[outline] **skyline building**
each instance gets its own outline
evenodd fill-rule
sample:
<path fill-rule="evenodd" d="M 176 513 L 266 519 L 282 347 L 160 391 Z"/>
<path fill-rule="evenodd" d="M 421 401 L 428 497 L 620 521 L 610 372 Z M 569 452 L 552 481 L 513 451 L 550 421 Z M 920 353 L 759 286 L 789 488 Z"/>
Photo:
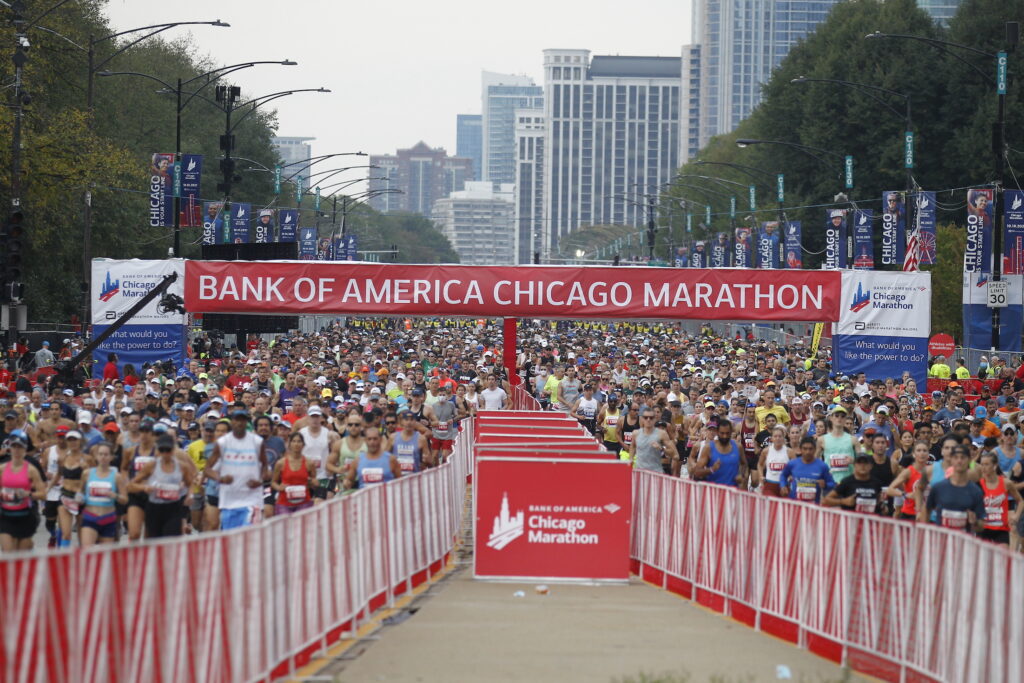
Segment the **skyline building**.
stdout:
<path fill-rule="evenodd" d="M 700 118 L 701 46 L 692 44 L 683 46 L 681 59 L 680 112 L 681 120 L 679 161 L 680 166 L 697 157 L 701 148 L 700 137 Z"/>
<path fill-rule="evenodd" d="M 481 179 L 490 181 L 496 184 L 513 183 L 515 174 L 514 147 L 515 110 L 519 108 L 536 108 L 541 107 L 544 89 L 535 84 L 532 78 L 522 75 L 513 75 L 482 71 L 482 168 Z"/>
<path fill-rule="evenodd" d="M 483 157 L 482 126 L 482 114 L 458 114 L 457 119 L 456 142 L 456 156 L 473 160 L 473 176 L 470 180 L 477 181 L 482 180 L 482 161 Z"/>
<path fill-rule="evenodd" d="M 397 150 L 395 155 L 370 155 L 369 164 L 380 168 L 370 169 L 368 190 L 397 189 L 402 193 L 387 193 L 372 197 L 367 201 L 371 207 L 381 212 L 407 211 L 430 216 L 436 201 L 464 188 L 466 183 L 472 176 L 472 159 L 449 156 L 443 147 L 433 148 L 421 141 L 410 148 Z M 381 181 L 373 178 L 386 178 Z"/>
<path fill-rule="evenodd" d="M 543 108 L 515 110 L 515 230 L 515 246 L 516 264 L 529 264 L 534 262 L 535 254 L 539 255 L 544 222 L 543 217 L 544 120 Z"/>
<path fill-rule="evenodd" d="M 452 192 L 451 196 L 435 201 L 432 217 L 459 256 L 460 263 L 470 265 L 510 265 L 514 263 L 514 209 L 512 184 L 501 184 L 497 190 L 491 181 L 467 182 L 464 190 Z"/>
<path fill-rule="evenodd" d="M 638 226 L 646 221 L 645 194 L 656 194 L 661 186 L 671 180 L 679 165 L 680 143 L 680 92 L 682 59 L 678 57 L 620 56 L 591 56 L 588 49 L 550 49 L 544 51 L 545 86 L 544 101 L 545 135 L 544 140 L 542 262 L 557 256 L 559 239 L 583 226 L 602 224 Z"/>
<path fill-rule="evenodd" d="M 271 138 L 271 143 L 278 153 L 283 165 L 295 164 L 304 161 L 308 161 L 312 156 L 312 147 L 308 143 L 316 139 L 315 137 L 299 137 L 275 136 Z"/>

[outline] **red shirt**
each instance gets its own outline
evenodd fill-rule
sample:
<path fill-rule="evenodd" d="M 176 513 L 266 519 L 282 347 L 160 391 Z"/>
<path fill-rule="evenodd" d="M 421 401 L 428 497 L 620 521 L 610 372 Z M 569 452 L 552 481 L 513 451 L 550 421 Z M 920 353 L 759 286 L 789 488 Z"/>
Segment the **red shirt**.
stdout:
<path fill-rule="evenodd" d="M 102 375 L 104 382 L 121 379 L 116 363 L 107 361 L 109 362 L 104 366 L 103 375 Z"/>

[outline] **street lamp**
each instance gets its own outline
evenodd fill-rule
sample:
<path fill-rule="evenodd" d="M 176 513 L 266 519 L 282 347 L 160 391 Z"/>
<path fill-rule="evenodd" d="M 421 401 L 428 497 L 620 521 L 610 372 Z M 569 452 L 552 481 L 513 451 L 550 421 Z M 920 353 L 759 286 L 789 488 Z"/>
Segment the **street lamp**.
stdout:
<path fill-rule="evenodd" d="M 403 190 L 395 188 L 381 189 L 369 190 L 352 195 L 342 195 L 342 208 L 341 237 L 343 241 L 347 235 L 347 216 L 350 210 L 361 204 L 365 204 L 370 199 L 383 194 L 404 194 Z M 331 195 L 333 201 L 331 229 L 331 240 L 332 248 L 335 242 L 337 231 L 336 224 L 338 191 Z M 364 179 L 357 179 L 344 184 L 357 182 Z"/>
<path fill-rule="evenodd" d="M 1008 54 L 1016 49 L 1020 36 L 1020 25 L 1018 21 L 1005 22 L 1005 50 L 993 54 L 977 48 L 948 41 L 912 35 L 875 32 L 867 35 L 866 40 L 883 38 L 912 40 L 925 43 L 954 58 L 972 69 L 991 85 L 995 86 L 998 100 L 997 119 L 993 129 L 992 147 L 994 152 L 997 180 L 994 199 L 992 281 L 997 282 L 1001 280 L 1004 221 L 1004 209 L 1003 192 L 1006 168 L 1005 113 L 1005 103 L 1008 81 Z M 962 50 L 995 61 L 996 73 L 994 77 L 949 48 Z M 992 307 L 992 320 L 991 351 L 995 352 L 1000 344 L 1000 308 Z"/>
<path fill-rule="evenodd" d="M 157 82 L 164 86 L 164 92 L 172 93 L 176 95 L 175 124 L 175 171 L 177 175 L 181 159 L 182 111 L 195 97 L 212 103 L 212 101 L 200 94 L 202 90 L 226 75 L 259 65 L 271 64 L 286 66 L 294 66 L 298 63 L 287 59 L 279 61 L 250 61 L 216 68 L 185 80 L 178 78 L 176 87 L 156 76 L 138 72 L 118 72 L 102 71 L 97 74 L 102 77 L 121 76 L 132 76 L 144 78 Z M 173 230 L 174 234 L 173 253 L 175 257 L 180 256 L 180 194 L 175 190 L 173 200 Z M 182 89 L 202 79 L 206 79 L 205 83 L 200 84 L 194 91 L 187 93 Z M 91 235 L 91 221 L 87 221 L 87 235 Z M 88 250 L 88 237 L 86 237 L 86 249 Z M 183 102 L 183 95 L 188 96 Z"/>
<path fill-rule="evenodd" d="M 828 162 L 822 155 L 836 157 L 844 162 L 845 184 L 846 189 L 853 189 L 853 157 L 849 155 L 844 155 L 825 149 L 786 141 L 751 139 L 737 139 L 736 143 L 739 148 L 745 148 L 749 146 L 761 144 L 784 146 L 796 149 L 815 159 L 827 167 L 833 167 L 832 163 Z"/>

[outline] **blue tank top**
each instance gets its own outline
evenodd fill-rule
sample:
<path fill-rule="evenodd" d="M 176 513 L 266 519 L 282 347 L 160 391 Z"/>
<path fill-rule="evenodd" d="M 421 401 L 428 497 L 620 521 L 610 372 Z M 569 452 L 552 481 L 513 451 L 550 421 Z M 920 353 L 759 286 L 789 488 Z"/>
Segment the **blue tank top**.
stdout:
<path fill-rule="evenodd" d="M 414 432 L 410 439 L 406 440 L 402 438 L 402 432 L 398 432 L 394 435 L 392 447 L 394 455 L 397 457 L 403 474 L 410 473 L 419 472 L 421 468 L 420 435 L 418 432 Z"/>
<path fill-rule="evenodd" d="M 115 494 L 117 493 L 116 480 L 116 473 L 112 468 L 106 477 L 100 477 L 95 468 L 89 468 L 84 487 L 84 502 L 86 506 L 103 507 L 108 507 L 113 508 L 115 504 L 115 498 L 97 494 L 109 492 Z"/>
<path fill-rule="evenodd" d="M 360 452 L 357 467 L 357 476 L 358 488 L 363 488 L 367 486 L 387 482 L 394 479 L 390 464 L 390 453 L 382 452 L 377 458 L 369 458 L 365 452 Z"/>
<path fill-rule="evenodd" d="M 734 440 L 730 440 L 730 452 L 722 454 L 716 449 L 717 439 L 709 445 L 709 455 L 708 467 L 714 467 L 716 462 L 722 463 L 717 471 L 711 473 L 707 480 L 709 482 L 733 487 L 737 487 L 736 478 L 739 472 L 740 458 L 739 448 Z"/>
<path fill-rule="evenodd" d="M 932 463 L 932 475 L 928 483 L 928 487 L 925 492 L 924 497 L 927 500 L 928 490 L 936 484 L 946 479 L 945 468 L 941 459 Z M 938 511 L 933 511 L 930 515 L 930 520 L 934 523 L 938 522 Z"/>

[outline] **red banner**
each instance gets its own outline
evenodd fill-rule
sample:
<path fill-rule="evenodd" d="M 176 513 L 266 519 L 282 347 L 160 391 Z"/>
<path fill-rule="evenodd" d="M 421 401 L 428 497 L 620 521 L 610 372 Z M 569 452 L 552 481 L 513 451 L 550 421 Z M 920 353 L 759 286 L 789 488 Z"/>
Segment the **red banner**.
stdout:
<path fill-rule="evenodd" d="M 476 577 L 499 578 L 628 580 L 629 575 L 629 554 L 631 503 L 631 467 L 627 464 L 614 461 L 522 460 L 481 458 L 477 460 L 475 479 L 475 573 Z"/>
<path fill-rule="evenodd" d="M 328 262 L 239 262 L 187 261 L 185 269 L 185 307 L 192 313 L 405 315 L 568 318 L 652 318 L 673 319 L 837 322 L 840 308 L 841 278 L 839 271 L 778 270 L 768 273 L 739 269 L 682 269 L 623 267 L 479 266 L 334 263 Z"/>

